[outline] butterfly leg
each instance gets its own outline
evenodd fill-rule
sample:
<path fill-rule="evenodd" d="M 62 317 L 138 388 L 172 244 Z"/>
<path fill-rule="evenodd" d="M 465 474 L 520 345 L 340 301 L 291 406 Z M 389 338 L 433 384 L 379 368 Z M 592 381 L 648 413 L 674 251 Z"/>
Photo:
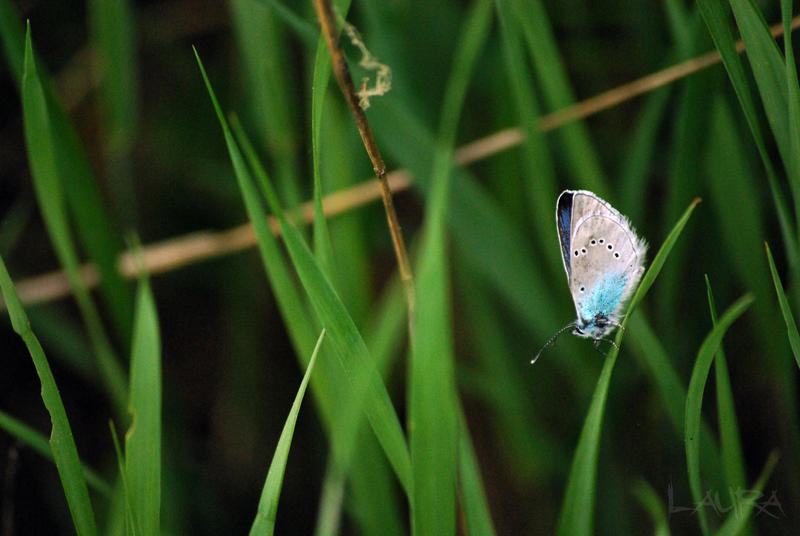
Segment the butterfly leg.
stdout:
<path fill-rule="evenodd" d="M 607 354 L 602 351 L 599 346 L 601 341 L 606 342 L 610 344 L 618 350 L 619 350 L 619 347 L 613 340 L 605 338 L 597 338 L 592 340 L 594 340 L 594 347 L 598 352 L 599 353 L 605 356 L 607 356 Z"/>

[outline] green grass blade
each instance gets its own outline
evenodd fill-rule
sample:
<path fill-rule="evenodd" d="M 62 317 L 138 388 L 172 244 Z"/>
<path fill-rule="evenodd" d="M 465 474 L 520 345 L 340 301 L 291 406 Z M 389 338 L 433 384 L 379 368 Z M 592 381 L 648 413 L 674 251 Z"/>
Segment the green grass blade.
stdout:
<path fill-rule="evenodd" d="M 537 121 L 541 114 L 540 107 L 536 99 L 536 93 L 530 79 L 527 75 L 527 65 L 524 57 L 518 21 L 510 16 L 507 0 L 496 0 L 495 4 L 502 31 L 502 40 L 507 78 L 509 79 L 512 94 L 525 136 L 520 152 L 523 165 L 524 183 L 530 208 L 529 212 L 534 219 L 532 223 L 535 228 L 546 229 L 552 224 L 552 201 L 557 195 L 555 172 L 546 137 L 538 127 Z M 562 270 L 560 258 L 555 253 L 545 257 L 551 263 L 550 267 L 554 272 Z M 550 246 L 550 237 L 543 233 L 536 233 L 539 245 L 555 252 Z"/>
<path fill-rule="evenodd" d="M 98 83 L 99 103 L 101 115 L 106 169 L 106 175 L 115 209 L 115 213 L 125 229 L 129 230 L 136 226 L 136 199 L 130 154 L 136 134 L 138 108 L 136 46 L 134 35 L 135 25 L 132 6 L 128 0 L 110 1 L 94 0 L 88 3 L 89 13 L 89 24 L 94 62 L 95 78 Z"/>
<path fill-rule="evenodd" d="M 269 206 L 279 219 L 285 243 L 293 263 L 319 320 L 325 325 L 331 345 L 345 371 L 351 397 L 363 406 L 371 425 L 402 485 L 408 496 L 412 497 L 411 478 L 411 462 L 400 423 L 385 387 L 366 346 L 351 317 L 296 228 L 287 221 L 275 193 L 261 167 L 254 169 L 259 175 Z M 257 199 L 252 198 L 255 190 L 241 154 L 225 119 L 198 55 L 195 51 L 199 67 L 223 130 L 228 148 L 240 185 L 244 184 L 243 195 L 250 198 L 249 203 L 258 203 Z"/>
<path fill-rule="evenodd" d="M 462 408 L 459 438 L 458 465 L 459 485 L 461 492 L 461 502 L 464 513 L 467 535 L 482 535 L 493 536 L 495 532 L 491 516 L 482 483 L 477 459 L 463 413 Z"/>
<path fill-rule="evenodd" d="M 331 281 L 335 283 L 333 252 L 328 228 L 322 205 L 323 190 L 321 179 L 321 154 L 320 149 L 322 133 L 322 124 L 326 93 L 331 73 L 331 58 L 324 36 L 319 36 L 314 65 L 312 89 L 312 109 L 311 126 L 313 177 L 314 186 L 313 197 L 314 212 L 313 231 L 313 242 L 315 255 L 323 271 Z M 334 11 L 345 20 L 350 4 L 350 0 L 339 0 L 334 2 Z"/>
<path fill-rule="evenodd" d="M 783 317 L 786 324 L 789 342 L 798 367 L 800 367 L 800 336 L 795 320 L 776 267 L 769 246 L 765 243 L 767 257 L 774 285 Z"/>
<path fill-rule="evenodd" d="M 448 210 L 453 150 L 458 122 L 476 58 L 483 46 L 488 33 L 492 12 L 492 0 L 482 0 L 472 5 L 460 32 L 452 67 L 445 90 L 438 136 L 431 176 L 434 185 L 426 205 L 426 221 L 416 273 L 416 300 L 409 379 L 409 430 L 414 482 L 414 501 L 412 505 L 412 533 L 421 535 L 432 534 L 446 535 L 455 533 L 456 511 L 456 484 L 458 449 L 458 407 L 453 368 L 454 355 L 449 305 L 450 284 L 445 229 Z"/>
<path fill-rule="evenodd" d="M 671 424 L 677 438 L 683 439 L 685 432 L 685 403 L 687 390 L 663 345 L 644 318 L 642 312 L 638 311 L 630 317 L 629 336 L 632 353 L 649 375 Z M 701 432 L 701 454 L 706 461 L 706 472 L 709 482 L 723 486 L 723 471 L 720 454 L 710 426 L 703 420 Z"/>
<path fill-rule="evenodd" d="M 20 20 L 19 14 L 15 6 L 8 0 L 0 0 L 0 41 L 3 47 L 5 58 L 11 74 L 18 87 L 21 87 L 24 65 L 24 59 L 25 39 Z"/>
<path fill-rule="evenodd" d="M 161 342 L 156 305 L 146 276 L 141 278 L 137 295 L 131 358 L 129 410 L 132 416 L 132 423 L 125 437 L 125 459 L 128 490 L 135 525 L 141 535 L 160 535 L 161 481 L 161 439 L 162 435 L 161 416 L 162 397 L 161 366 Z"/>
<path fill-rule="evenodd" d="M 113 351 L 97 311 L 79 272 L 78 256 L 69 229 L 64 198 L 64 190 L 59 176 L 58 159 L 59 154 L 54 148 L 53 128 L 45 94 L 36 69 L 29 28 L 26 37 L 25 69 L 22 81 L 24 131 L 32 176 L 41 211 L 52 242 L 61 263 L 65 269 L 86 325 L 106 388 L 117 407 L 124 407 L 126 398 L 125 375 Z"/>
<path fill-rule="evenodd" d="M 320 347 L 325 335 L 324 328 L 320 334 L 301 383 L 283 428 L 271 462 L 259 502 L 256 516 L 249 533 L 251 536 L 260 535 L 269 535 L 273 534 L 279 499 L 286 465 L 296 423 L 300 408 Z"/>
<path fill-rule="evenodd" d="M 53 452 L 46 437 L 26 424 L 13 417 L 5 412 L 0 411 L 0 429 L 4 430 L 43 457 L 50 461 L 54 461 Z M 84 467 L 84 476 L 89 487 L 93 488 L 97 492 L 108 498 L 113 492 L 111 485 L 94 471 L 88 467 Z"/>
<path fill-rule="evenodd" d="M 503 0 L 512 2 L 512 12 L 514 17 L 521 25 L 537 77 L 545 98 L 551 110 L 557 110 L 573 104 L 576 99 L 568 78 L 547 13 L 541 1 Z M 608 194 L 608 185 L 597 155 L 585 126 L 582 122 L 574 122 L 559 128 L 557 132 L 567 156 L 567 160 L 574 178 L 581 186 L 596 192 L 602 196 Z"/>
<path fill-rule="evenodd" d="M 300 37 L 307 45 L 312 46 L 316 44 L 319 34 L 317 28 L 296 14 L 282 3 L 278 0 L 258 0 L 274 11 L 276 15 Z"/>
<path fill-rule="evenodd" d="M 744 489 L 746 482 L 745 467 L 735 409 L 734 399 L 729 376 L 726 359 L 722 344 L 720 344 L 719 350 L 714 358 L 717 401 L 717 409 L 722 460 L 728 487 L 734 489 Z M 712 325 L 716 326 L 718 322 L 717 315 L 709 279 L 707 273 L 705 277 Z"/>
<path fill-rule="evenodd" d="M 792 31 L 791 27 L 792 11 L 792 0 L 781 0 L 781 9 L 784 32 L 783 36 L 784 44 L 785 65 L 788 105 L 790 161 L 785 163 L 789 177 L 796 182 L 800 181 L 800 87 L 792 42 Z"/>
<path fill-rule="evenodd" d="M 66 189 L 66 198 L 76 222 L 80 238 L 89 255 L 95 263 L 101 276 L 101 294 L 111 314 L 117 332 L 122 340 L 129 341 L 133 306 L 131 290 L 116 269 L 116 261 L 121 245 L 110 220 L 86 155 L 81 146 L 80 140 L 41 66 L 38 66 L 38 75 L 47 100 L 51 123 L 53 148 L 56 154 L 56 161 L 60 172 L 69 185 Z M 16 11 L 7 0 L 0 0 L 0 37 L 11 72 L 22 93 L 22 78 L 24 66 L 25 32 Z"/>
<path fill-rule="evenodd" d="M 593 533 L 593 519 L 599 443 L 606 400 L 612 372 L 615 364 L 624 330 L 619 330 L 616 337 L 616 346 L 611 348 L 604 362 L 580 436 L 570 471 L 558 526 L 558 535 L 588 535 Z M 631 314 L 652 285 L 700 199 L 696 199 L 686 210 L 669 234 L 650 265 L 632 299 L 622 325 L 626 325 Z"/>
<path fill-rule="evenodd" d="M 730 514 L 721 528 L 717 531 L 716 536 L 734 536 L 740 534 L 749 520 L 754 508 L 757 499 L 761 494 L 778 461 L 778 456 L 776 452 L 772 452 L 769 456 L 762 471 L 753 487 L 749 492 L 754 499 L 745 501 L 741 509 L 736 509 Z"/>
<path fill-rule="evenodd" d="M 91 536 L 97 534 L 96 523 L 84 475 L 84 470 L 79 458 L 77 450 L 64 406 L 45 354 L 35 335 L 31 330 L 29 321 L 20 301 L 2 258 L 0 256 L 0 288 L 7 306 L 13 329 L 23 340 L 31 356 L 42 386 L 41 395 L 51 419 L 52 428 L 49 442 L 67 500 L 77 534 Z"/>
<path fill-rule="evenodd" d="M 685 419 L 686 426 L 685 439 L 688 475 L 693 498 L 699 504 L 702 499 L 700 471 L 699 447 L 700 443 L 699 439 L 703 393 L 712 361 L 719 348 L 725 333 L 730 326 L 749 306 L 753 301 L 753 296 L 745 295 L 732 305 L 721 317 L 717 324 L 705 339 L 698 352 L 687 392 Z M 703 534 L 709 534 L 708 522 L 704 508 L 698 508 L 697 513 Z"/>
<path fill-rule="evenodd" d="M 125 532 L 130 532 L 131 536 L 135 536 L 139 534 L 139 530 L 134 518 L 133 508 L 131 502 L 131 498 L 126 471 L 125 463 L 125 459 L 113 420 L 109 420 L 109 428 L 116 456 L 122 489 L 123 501 Z"/>
<path fill-rule="evenodd" d="M 296 83 L 287 64 L 290 53 L 289 44 L 284 30 L 280 24 L 278 11 L 274 6 L 270 7 L 256 0 L 233 0 L 230 4 L 232 23 L 247 84 L 248 105 L 250 124 L 254 129 L 258 146 L 265 148 L 270 159 L 274 164 L 277 188 L 288 207 L 298 206 L 302 200 L 300 173 L 296 156 L 299 139 L 296 117 L 298 105 Z M 312 38 L 316 44 L 316 33 L 312 31 Z"/>
<path fill-rule="evenodd" d="M 669 536 L 670 532 L 668 520 L 663 504 L 663 499 L 653 488 L 650 484 L 644 481 L 640 481 L 633 487 L 633 492 L 640 503 L 650 515 L 654 523 L 655 527 L 654 536 Z"/>
<path fill-rule="evenodd" d="M 768 179 L 789 263 L 793 270 L 800 269 L 796 237 L 787 203 L 778 183 L 777 176 L 767 152 L 756 109 L 750 90 L 741 59 L 736 51 L 734 38 L 728 24 L 728 13 L 721 0 L 697 0 L 698 7 L 719 52 L 748 124 Z"/>
<path fill-rule="evenodd" d="M 792 161 L 790 137 L 788 90 L 786 65 L 775 40 L 772 36 L 761 12 L 751 0 L 730 0 L 730 4 L 746 50 L 746 54 L 758 88 L 767 118 L 783 161 L 788 170 Z"/>

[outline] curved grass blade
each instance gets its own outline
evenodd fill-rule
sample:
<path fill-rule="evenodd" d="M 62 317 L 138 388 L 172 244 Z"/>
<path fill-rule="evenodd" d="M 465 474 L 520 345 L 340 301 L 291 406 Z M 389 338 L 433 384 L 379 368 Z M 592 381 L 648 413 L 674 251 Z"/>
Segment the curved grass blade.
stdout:
<path fill-rule="evenodd" d="M 619 330 L 616 337 L 616 346 L 611 348 L 604 362 L 581 433 L 570 470 L 567 487 L 558 525 L 558 534 L 566 536 L 587 536 L 593 533 L 593 520 L 597 467 L 597 458 L 605 403 L 611 376 L 618 353 L 624 330 Z M 622 323 L 624 327 L 636 305 L 640 302 L 654 282 L 699 200 L 695 199 L 686 210 L 667 237 L 644 276 L 628 307 L 628 311 Z"/>
<path fill-rule="evenodd" d="M 303 286 L 318 317 L 325 325 L 332 348 L 343 366 L 348 385 L 350 397 L 362 406 L 381 445 L 407 495 L 412 497 L 411 462 L 401 426 L 387 391 L 364 342 L 347 310 L 312 254 L 296 227 L 288 222 L 272 187 L 262 168 L 255 167 L 270 208 L 279 220 L 285 244 Z M 223 131 L 230 156 L 244 195 L 249 199 L 255 190 L 243 158 L 219 105 L 196 49 L 195 56 Z M 259 203 L 256 198 L 245 201 Z"/>
<path fill-rule="evenodd" d="M 762 491 L 773 471 L 778 461 L 778 457 L 777 453 L 773 451 L 769 456 L 762 471 L 753 488 L 749 491 L 755 499 L 745 501 L 744 506 L 740 509 L 736 509 L 730 514 L 725 522 L 715 535 L 717 536 L 734 536 L 740 534 L 742 530 L 748 522 L 754 508 L 757 498 L 761 496 Z"/>
<path fill-rule="evenodd" d="M 161 419 L 162 392 L 161 371 L 161 343 L 157 311 L 147 277 L 142 276 L 137 293 L 130 369 L 130 395 L 129 410 L 132 416 L 132 423 L 125 436 L 125 465 L 129 500 L 132 510 L 134 525 L 141 536 L 160 535 L 161 478 L 161 438 L 162 434 Z"/>
<path fill-rule="evenodd" d="M 0 410 L 0 427 L 8 433 L 40 455 L 50 461 L 54 461 L 53 452 L 46 438 L 40 433 L 21 421 L 6 413 Z M 105 497 L 109 498 L 113 492 L 111 485 L 107 482 L 93 470 L 88 467 L 84 466 L 84 475 L 88 486 Z"/>
<path fill-rule="evenodd" d="M 712 361 L 719 348 L 725 333 L 730 326 L 749 306 L 753 301 L 753 296 L 745 295 L 734 303 L 720 318 L 717 324 L 705 339 L 698 352 L 687 392 L 685 416 L 685 441 L 688 475 L 693 498 L 698 505 L 702 501 L 701 488 L 699 448 L 699 440 L 703 394 Z M 700 507 L 697 511 L 701 528 L 705 536 L 709 534 L 708 521 L 704 509 Z"/>
<path fill-rule="evenodd" d="M 744 461 L 742 451 L 733 395 L 725 355 L 722 345 L 720 347 L 714 358 L 717 401 L 717 409 L 722 459 L 727 483 L 729 489 L 744 489 L 746 482 Z M 712 324 L 716 326 L 718 322 L 714 300 L 708 276 L 706 273 L 705 278 Z"/>
<path fill-rule="evenodd" d="M 640 481 L 633 487 L 633 493 L 637 498 L 642 506 L 648 511 L 655 525 L 654 536 L 670 536 L 670 531 L 667 516 L 663 504 L 663 499 L 653 488 L 650 484 L 645 481 Z"/>
<path fill-rule="evenodd" d="M 798 331 L 797 325 L 775 265 L 770 249 L 765 241 L 765 248 L 773 281 L 781 310 L 787 329 L 789 343 L 798 366 L 800 369 L 800 334 Z"/>
<path fill-rule="evenodd" d="M 66 272 L 85 323 L 106 388 L 117 407 L 123 408 L 127 397 L 125 375 L 106 335 L 98 312 L 81 277 L 77 252 L 69 228 L 64 196 L 63 185 L 59 176 L 59 154 L 55 149 L 53 127 L 46 97 L 36 69 L 31 39 L 30 24 L 26 36 L 24 72 L 22 83 L 24 130 L 32 176 L 40 208 L 50 237 L 59 259 Z"/>
<path fill-rule="evenodd" d="M 256 516 L 249 533 L 251 536 L 260 535 L 269 535 L 273 534 L 279 499 L 285 470 L 295 426 L 303 398 L 322 342 L 325 336 L 325 328 L 320 334 L 301 383 L 283 428 L 270 465 L 260 499 Z"/>
<path fill-rule="evenodd" d="M 0 288 L 7 306 L 13 329 L 23 340 L 31 356 L 42 386 L 41 396 L 50 416 L 52 425 L 49 443 L 61 480 L 76 531 L 81 536 L 92 536 L 97 534 L 96 523 L 86 484 L 83 467 L 80 461 L 65 409 L 46 357 L 42 348 L 30 327 L 30 323 L 17 294 L 2 258 L 0 256 Z"/>

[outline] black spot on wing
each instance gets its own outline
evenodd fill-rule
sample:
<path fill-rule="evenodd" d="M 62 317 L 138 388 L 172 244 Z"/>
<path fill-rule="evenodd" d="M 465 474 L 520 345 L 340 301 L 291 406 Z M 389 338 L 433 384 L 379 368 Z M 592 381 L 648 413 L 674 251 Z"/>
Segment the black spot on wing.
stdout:
<path fill-rule="evenodd" d="M 567 273 L 568 279 L 571 277 L 570 250 L 570 237 L 572 217 L 573 192 L 565 191 L 559 197 L 557 203 L 557 227 L 562 255 Z"/>

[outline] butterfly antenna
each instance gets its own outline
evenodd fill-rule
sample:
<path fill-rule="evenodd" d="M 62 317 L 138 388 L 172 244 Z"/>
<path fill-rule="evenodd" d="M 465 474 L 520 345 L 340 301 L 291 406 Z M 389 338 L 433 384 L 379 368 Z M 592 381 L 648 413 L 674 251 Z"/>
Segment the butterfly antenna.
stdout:
<path fill-rule="evenodd" d="M 546 348 L 554 344 L 559 336 L 565 331 L 571 328 L 575 328 L 575 322 L 570 322 L 559 330 L 544 344 L 531 361 L 531 364 L 534 364 L 539 357 Z"/>

